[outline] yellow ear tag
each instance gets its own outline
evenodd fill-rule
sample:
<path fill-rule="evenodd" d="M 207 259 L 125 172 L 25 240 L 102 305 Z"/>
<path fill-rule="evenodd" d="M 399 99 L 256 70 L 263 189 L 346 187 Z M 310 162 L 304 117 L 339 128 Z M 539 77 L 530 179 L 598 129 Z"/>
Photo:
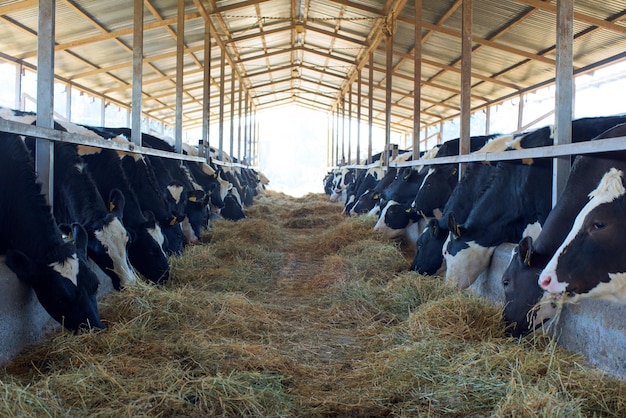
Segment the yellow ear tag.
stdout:
<path fill-rule="evenodd" d="M 170 226 L 174 226 L 177 222 L 177 217 L 173 217 L 171 221 L 170 222 Z"/>
<path fill-rule="evenodd" d="M 532 253 L 531 251 L 527 251 L 523 263 L 524 264 L 528 266 L 530 266 L 530 262 Z"/>
<path fill-rule="evenodd" d="M 452 173 L 452 175 L 453 175 L 457 174 L 458 170 L 459 169 L 455 168 Z"/>
<path fill-rule="evenodd" d="M 376 194 L 372 197 L 375 199 L 379 199 L 379 196 L 380 195 Z"/>
<path fill-rule="evenodd" d="M 456 236 L 459 237 L 461 236 L 460 231 L 459 225 L 456 225 L 455 230 Z"/>
<path fill-rule="evenodd" d="M 115 208 L 115 204 L 112 202 L 110 202 L 109 205 L 109 211 L 112 212 Z"/>
<path fill-rule="evenodd" d="M 217 178 L 218 174 L 217 176 L 217 173 L 213 173 L 212 177 L 213 176 L 215 178 Z"/>
<path fill-rule="evenodd" d="M 188 200 L 192 202 L 196 202 L 197 200 L 198 199 L 194 196 L 190 196 Z"/>
<path fill-rule="evenodd" d="M 411 212 L 411 208 L 407 208 L 405 211 L 406 213 L 410 213 Z"/>

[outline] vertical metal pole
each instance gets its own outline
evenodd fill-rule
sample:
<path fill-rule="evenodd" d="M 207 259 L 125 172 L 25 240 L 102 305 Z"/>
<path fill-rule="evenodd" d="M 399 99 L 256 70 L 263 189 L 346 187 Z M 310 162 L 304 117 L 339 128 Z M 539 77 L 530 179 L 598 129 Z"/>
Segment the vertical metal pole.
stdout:
<path fill-rule="evenodd" d="M 259 122 L 255 111 L 255 134 L 254 147 L 254 151 L 255 159 L 254 157 L 255 165 L 258 165 L 258 144 L 260 139 L 259 136 Z"/>
<path fill-rule="evenodd" d="M 202 139 L 205 149 L 210 150 L 209 134 L 210 128 L 210 95 L 211 73 L 211 33 L 209 21 L 204 21 L 204 56 L 203 79 L 203 91 L 202 114 Z"/>
<path fill-rule="evenodd" d="M 176 106 L 175 117 L 176 121 L 175 134 L 175 148 L 177 152 L 182 153 L 182 139 L 183 123 L 182 119 L 183 111 L 183 86 L 184 56 L 184 21 L 185 1 L 178 1 L 177 16 L 177 44 L 176 67 Z"/>
<path fill-rule="evenodd" d="M 69 120 L 71 121 L 72 119 L 72 88 L 71 84 L 68 83 L 66 86 L 66 113 L 65 117 Z M 105 116 L 105 122 L 106 120 L 106 114 Z"/>
<path fill-rule="evenodd" d="M 471 37 L 472 33 L 473 5 L 473 0 L 463 0 L 462 13 L 462 52 L 461 75 L 461 87 L 460 120 L 461 124 L 460 129 L 459 155 L 469 154 L 470 150 L 470 127 L 471 105 L 471 82 L 472 60 L 472 44 Z M 458 176 L 461 179 L 466 164 L 459 164 Z"/>
<path fill-rule="evenodd" d="M 554 144 L 564 144 L 571 143 L 573 106 L 572 102 L 573 94 L 573 18 L 574 0 L 557 0 L 557 32 L 556 47 L 557 45 L 555 103 L 556 107 Z M 571 165 L 571 157 L 555 157 L 553 165 L 553 177 L 552 204 L 555 205 L 565 186 Z"/>
<path fill-rule="evenodd" d="M 368 164 L 372 164 L 372 155 L 373 149 L 372 145 L 373 141 L 373 89 L 374 61 L 374 57 L 372 52 L 369 57 L 368 93 Z"/>
<path fill-rule="evenodd" d="M 422 47 L 421 36 L 422 38 L 422 0 L 415 0 L 415 24 L 414 28 L 415 32 L 414 37 L 415 41 L 414 52 L 414 112 L 413 135 L 413 160 L 419 159 L 420 155 L 420 136 L 421 114 L 421 69 Z"/>
<path fill-rule="evenodd" d="M 240 80 L 239 86 L 237 111 L 238 113 L 238 127 L 237 156 L 239 160 L 242 160 L 242 146 L 241 148 L 242 140 L 242 93 L 243 89 Z"/>
<path fill-rule="evenodd" d="M 490 134 L 490 122 L 491 110 L 491 106 L 487 106 L 486 110 L 485 127 L 485 134 L 488 135 Z"/>
<path fill-rule="evenodd" d="M 24 110 L 22 106 L 22 80 L 23 66 L 21 63 L 17 65 L 16 64 L 15 83 L 16 88 L 15 91 L 14 104 L 14 108 L 20 110 Z"/>
<path fill-rule="evenodd" d="M 218 160 L 223 160 L 223 145 L 224 127 L 225 87 L 225 57 L 226 51 L 221 50 L 220 65 L 220 86 L 219 109 L 219 137 L 218 156 Z"/>
<path fill-rule="evenodd" d="M 142 144 L 141 135 L 142 99 L 142 77 L 143 55 L 143 33 L 144 13 L 143 0 L 134 0 L 133 23 L 133 57 L 132 98 L 132 110 L 131 133 L 131 141 L 138 146 Z"/>
<path fill-rule="evenodd" d="M 247 142 L 248 144 L 249 132 L 249 95 L 248 91 L 245 95 L 244 106 L 245 106 L 244 117 L 244 147 L 243 154 L 245 159 L 247 163 L 250 163 L 250 159 L 249 156 Z"/>
<path fill-rule="evenodd" d="M 37 112 L 36 126 L 46 128 L 54 128 L 53 111 L 54 87 L 54 55 L 55 33 L 55 16 L 56 0 L 43 1 L 39 6 L 38 14 L 37 65 Z M 54 205 L 53 190 L 53 167 L 54 151 L 53 142 L 43 139 L 36 139 L 35 170 L 42 186 L 41 190 L 50 206 Z"/>
<path fill-rule="evenodd" d="M 518 132 L 522 128 L 523 124 L 523 110 L 524 108 L 523 103 L 524 99 L 524 95 L 523 93 L 519 95 L 519 101 L 517 121 L 517 128 Z"/>
<path fill-rule="evenodd" d="M 335 165 L 339 165 L 340 164 L 339 159 L 339 109 L 340 103 L 337 103 L 337 110 L 335 113 L 335 119 L 337 122 L 335 125 L 335 130 L 336 134 L 335 135 L 336 139 L 335 144 Z"/>
<path fill-rule="evenodd" d="M 352 163 L 352 153 L 351 155 L 352 147 L 352 85 L 350 85 L 350 89 L 348 93 L 348 116 L 347 120 L 348 124 L 348 152 L 347 157 L 348 163 Z"/>
<path fill-rule="evenodd" d="M 385 113 L 385 151 L 383 161 L 384 166 L 388 166 L 389 160 L 389 155 L 388 151 L 390 147 L 391 127 L 392 90 L 393 54 L 393 31 L 389 28 L 394 23 L 387 21 L 388 27 L 385 46 L 386 50 L 386 90 Z M 388 16 L 388 20 L 394 18 Z"/>
<path fill-rule="evenodd" d="M 346 163 L 345 148 L 345 119 L 346 121 L 345 114 L 345 97 L 342 97 L 341 104 L 341 140 L 342 144 L 341 161 L 341 165 L 345 165 Z"/>
<path fill-rule="evenodd" d="M 362 97 L 361 99 L 362 91 L 362 71 L 363 70 L 359 69 L 357 80 L 357 133 L 356 154 L 356 158 L 357 164 L 361 164 L 360 156 L 361 152 L 360 148 L 361 136 L 361 115 Z"/>
<path fill-rule="evenodd" d="M 230 142 L 229 147 L 230 157 L 233 158 L 234 156 L 234 128 L 235 106 L 234 108 L 235 102 L 235 74 L 233 69 L 231 67 L 230 100 L 230 125 L 229 136 Z"/>

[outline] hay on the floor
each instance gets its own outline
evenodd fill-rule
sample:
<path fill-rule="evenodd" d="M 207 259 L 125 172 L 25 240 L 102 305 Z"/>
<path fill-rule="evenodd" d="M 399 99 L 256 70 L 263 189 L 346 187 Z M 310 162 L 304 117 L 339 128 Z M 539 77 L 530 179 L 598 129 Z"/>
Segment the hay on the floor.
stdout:
<path fill-rule="evenodd" d="M 186 248 L 183 256 L 171 258 L 172 279 L 162 287 L 140 283 L 105 296 L 99 305 L 107 330 L 79 335 L 60 331 L 19 355 L 0 376 L 0 416 L 17 417 L 111 416 L 120 417 L 159 416 L 325 417 L 332 416 L 541 416 L 626 416 L 626 383 L 609 377 L 585 364 L 583 359 L 558 347 L 548 336 L 539 334 L 518 340 L 505 337 L 501 308 L 449 285 L 444 280 L 407 271 L 408 261 L 401 248 L 372 231 L 373 219 L 342 217 L 341 206 L 327 202 L 328 196 L 314 195 L 299 199 L 269 192 L 248 209 L 249 218 L 240 222 L 215 221 L 203 244 Z"/>

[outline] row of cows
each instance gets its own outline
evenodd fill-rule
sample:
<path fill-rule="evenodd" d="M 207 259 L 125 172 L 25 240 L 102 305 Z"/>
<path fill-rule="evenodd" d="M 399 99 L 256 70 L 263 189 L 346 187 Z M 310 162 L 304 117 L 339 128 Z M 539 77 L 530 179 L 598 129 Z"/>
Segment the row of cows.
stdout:
<path fill-rule="evenodd" d="M 113 287 L 119 290 L 142 277 L 152 283 L 163 284 L 170 276 L 169 256 L 182 254 L 184 247 L 198 243 L 202 230 L 208 228 L 211 218 L 219 217 L 235 221 L 246 217 L 243 208 L 252 204 L 254 196 L 263 191 L 268 181 L 263 175 L 250 168 L 216 164 L 212 157 L 207 163 L 185 161 L 54 141 L 53 198 L 52 210 L 47 204 L 34 170 L 33 156 L 37 145 L 35 139 L 0 131 L 0 255 L 4 255 L 6 265 L 24 282 L 32 287 L 45 310 L 57 321 L 70 330 L 76 331 L 82 328 L 104 328 L 99 316 L 96 297 L 98 279 L 87 263 L 88 257 L 111 279 Z M 130 129 L 82 126 L 57 120 L 55 129 L 111 141 L 128 142 L 131 135 Z M 36 114 L 0 108 L 0 118 L 26 124 L 36 124 Z M 153 135 L 142 134 L 142 146 L 165 151 L 176 151 L 169 143 Z M 197 148 L 186 147 L 185 154 L 197 155 Z"/>
<path fill-rule="evenodd" d="M 504 314 L 510 335 L 522 336 L 555 314 L 557 299 L 572 303 L 582 298 L 596 298 L 626 304 L 626 258 L 620 256 L 626 247 L 626 195 L 624 178 L 626 150 L 573 156 L 571 170 L 566 187 L 552 209 L 552 158 L 467 163 L 459 180 L 457 164 L 418 165 L 413 167 L 396 168 L 393 159 L 385 172 L 376 164 L 367 169 L 339 167 L 325 177 L 325 190 L 331 200 L 343 202 L 346 216 L 369 215 L 379 218 L 374 229 L 393 239 L 403 239 L 413 247 L 415 254 L 411 268 L 421 274 L 442 276 L 462 289 L 468 288 L 489 265 L 491 257 L 498 245 L 506 242 L 517 243 L 502 279 L 506 302 Z M 516 150 L 553 145 L 554 129 L 548 126 L 521 134 L 471 137 L 471 153 L 481 153 Z M 572 142 L 578 142 L 626 136 L 626 114 L 613 116 L 572 120 Z M 458 154 L 460 139 L 454 139 L 434 148 L 420 157 L 421 161 Z M 411 159 L 412 153 L 407 152 L 397 158 Z"/>

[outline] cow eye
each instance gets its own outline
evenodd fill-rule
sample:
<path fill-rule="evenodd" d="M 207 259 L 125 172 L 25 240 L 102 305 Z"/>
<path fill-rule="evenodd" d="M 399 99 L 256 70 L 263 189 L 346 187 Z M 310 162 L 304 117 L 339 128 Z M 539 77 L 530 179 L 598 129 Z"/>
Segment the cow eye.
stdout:
<path fill-rule="evenodd" d="M 503 279 L 502 282 L 503 287 L 507 287 L 509 284 L 509 279 Z"/>
<path fill-rule="evenodd" d="M 593 228 L 593 230 L 600 230 L 604 228 L 605 226 L 605 224 L 603 222 L 599 221 L 595 221 L 592 226 Z"/>

